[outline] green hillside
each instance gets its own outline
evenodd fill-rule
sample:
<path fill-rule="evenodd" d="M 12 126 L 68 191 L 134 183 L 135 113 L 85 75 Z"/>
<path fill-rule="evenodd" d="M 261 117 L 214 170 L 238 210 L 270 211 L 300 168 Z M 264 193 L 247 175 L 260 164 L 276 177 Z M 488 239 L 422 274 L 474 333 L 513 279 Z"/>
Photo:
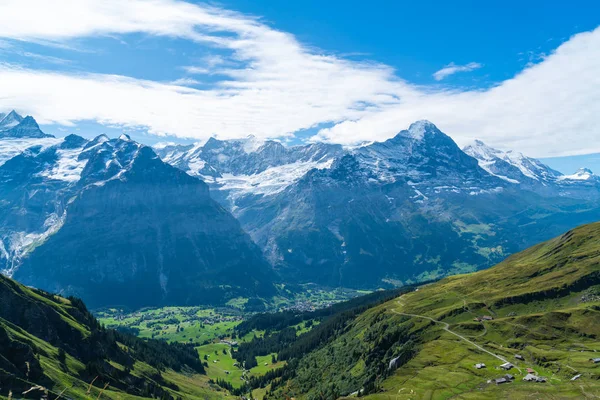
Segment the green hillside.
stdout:
<path fill-rule="evenodd" d="M 511 257 L 491 269 L 471 274 L 450 277 L 425 286 L 368 310 L 339 330 L 334 340 L 298 359 L 292 379 L 272 381 L 266 397 L 272 399 L 288 397 L 313 399 L 361 396 L 370 399 L 482 399 L 497 398 L 524 399 L 528 398 L 565 399 L 597 398 L 600 388 L 600 363 L 594 364 L 591 359 L 600 357 L 600 230 L 600 222 L 581 227 Z M 534 375 L 545 378 L 546 382 L 523 382 L 529 367 Z M 508 373 L 515 377 L 507 383 L 497 384 L 493 381 Z M 506 361 L 516 366 L 507 372 L 498 367 Z M 486 364 L 486 368 L 476 369 L 477 362 Z M 491 320 L 475 321 L 485 315 Z"/>
<path fill-rule="evenodd" d="M 46 392 L 50 398 L 91 399 L 136 399 L 149 398 L 172 399 L 216 399 L 225 396 L 210 387 L 202 365 L 193 347 L 150 340 L 146 341 L 103 328 L 89 312 L 81 301 L 75 298 L 67 299 L 23 286 L 7 278 L 0 276 L 0 398 L 39 398 Z"/>

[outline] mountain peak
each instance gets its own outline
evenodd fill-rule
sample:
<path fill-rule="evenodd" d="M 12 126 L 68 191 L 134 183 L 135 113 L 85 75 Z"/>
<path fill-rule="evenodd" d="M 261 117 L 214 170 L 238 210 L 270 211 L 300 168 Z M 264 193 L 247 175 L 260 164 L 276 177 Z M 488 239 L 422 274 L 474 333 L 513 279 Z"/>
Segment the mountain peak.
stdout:
<path fill-rule="evenodd" d="M 409 126 L 408 130 L 402 131 L 404 137 L 405 136 L 410 137 L 416 140 L 422 140 L 427 132 L 439 132 L 439 129 L 431 122 L 427 120 L 418 120 L 413 123 Z"/>
<path fill-rule="evenodd" d="M 0 123 L 0 137 L 9 138 L 54 138 L 54 136 L 43 133 L 34 118 L 30 116 L 23 118 L 18 114 L 13 111 L 5 117 Z M 16 121 L 20 121 L 19 122 L 15 124 Z"/>
<path fill-rule="evenodd" d="M 131 137 L 128 135 L 124 133 L 122 133 L 119 137 L 120 140 L 129 141 L 131 141 Z"/>
<path fill-rule="evenodd" d="M 504 156 L 504 152 L 488 145 L 482 141 L 477 139 L 470 144 L 464 147 L 463 151 L 469 155 L 479 160 L 492 160 L 495 158 L 501 158 Z"/>
<path fill-rule="evenodd" d="M 480 167 L 491 174 L 513 183 L 522 183 L 523 179 L 535 180 L 540 182 L 555 181 L 560 178 L 562 174 L 552 169 L 538 160 L 527 156 L 519 152 L 510 150 L 504 151 L 490 147 L 480 140 L 475 140 L 472 144 L 464 147 L 463 152 L 478 160 Z"/>
<path fill-rule="evenodd" d="M 12 111 L 3 117 L 0 121 L 0 131 L 5 130 L 7 130 L 16 126 L 22 122 L 24 118 L 14 110 L 12 110 Z"/>
<path fill-rule="evenodd" d="M 84 146 L 87 142 L 87 140 L 82 137 L 79 136 L 74 134 L 69 134 L 64 138 L 63 142 L 60 147 L 64 149 L 71 149 L 80 148 Z"/>
<path fill-rule="evenodd" d="M 566 175 L 561 177 L 561 180 L 569 180 L 586 181 L 591 180 L 597 178 L 591 170 L 587 168 L 582 167 L 577 170 L 574 174 L 570 175 Z"/>

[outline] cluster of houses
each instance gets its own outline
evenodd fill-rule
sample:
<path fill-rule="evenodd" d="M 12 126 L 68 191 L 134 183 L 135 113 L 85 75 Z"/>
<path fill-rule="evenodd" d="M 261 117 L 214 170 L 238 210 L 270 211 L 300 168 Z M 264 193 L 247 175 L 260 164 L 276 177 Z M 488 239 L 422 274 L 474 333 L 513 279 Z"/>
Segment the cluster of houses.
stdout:
<path fill-rule="evenodd" d="M 296 303 L 292 305 L 283 307 L 281 307 L 279 311 L 298 311 L 302 312 L 311 311 L 315 311 L 317 308 L 314 304 L 309 301 L 296 301 Z M 334 303 L 327 303 L 323 305 L 323 309 L 329 306 Z"/>
<path fill-rule="evenodd" d="M 547 381 L 548 380 L 544 377 L 537 376 L 535 373 L 528 373 L 523 379 L 524 381 L 531 382 L 538 382 L 543 383 Z"/>
<path fill-rule="evenodd" d="M 523 381 L 528 382 L 533 382 L 542 383 L 547 382 L 547 378 L 543 377 L 537 375 L 536 371 L 531 368 L 526 368 L 527 374 L 523 377 Z M 487 383 L 494 383 L 498 385 L 512 382 L 516 378 L 512 375 L 507 373 L 503 376 L 495 379 L 488 380 Z M 506 362 L 498 367 L 504 370 L 508 371 L 515 367 L 512 363 Z M 475 364 L 475 369 L 481 369 L 486 368 L 486 365 L 483 363 L 479 363 Z M 589 361 L 595 364 L 600 364 L 600 357 L 596 358 L 590 358 Z M 581 378 L 583 374 L 577 374 L 571 378 L 571 381 L 575 381 Z M 522 361 L 525 361 L 525 358 L 521 355 L 515 355 L 515 359 Z"/>
<path fill-rule="evenodd" d="M 487 383 L 494 383 L 498 385 L 511 382 L 515 379 L 513 375 L 509 374 L 507 374 L 502 377 L 487 381 L 489 382 Z"/>
<path fill-rule="evenodd" d="M 538 382 L 540 383 L 547 382 L 547 378 L 538 376 L 536 372 L 531 368 L 526 368 L 527 374 L 523 379 L 523 381 L 530 382 Z M 487 383 L 494 383 L 498 385 L 512 382 L 516 378 L 512 375 L 507 373 L 503 376 L 492 380 L 488 380 Z M 512 363 L 506 362 L 502 364 L 501 363 L 500 368 L 506 371 L 508 371 L 515 367 Z M 482 363 L 475 364 L 475 368 L 478 369 L 486 368 L 486 364 Z M 515 355 L 515 359 L 522 361 L 525 361 L 525 358 L 520 354 Z"/>
<path fill-rule="evenodd" d="M 243 320 L 243 317 L 239 315 L 224 315 L 214 314 L 216 315 L 212 315 L 204 317 L 203 316 L 203 320 L 201 322 L 205 325 L 213 325 L 217 323 L 228 322 L 232 322 L 239 321 Z M 192 322 L 195 319 L 191 319 Z"/>
<path fill-rule="evenodd" d="M 494 320 L 493 319 L 493 317 L 488 315 L 482 315 L 484 316 L 476 317 L 473 320 L 477 322 L 488 321 Z"/>
<path fill-rule="evenodd" d="M 238 346 L 238 342 L 233 340 L 223 339 L 220 342 L 224 344 L 226 344 L 232 347 Z"/>

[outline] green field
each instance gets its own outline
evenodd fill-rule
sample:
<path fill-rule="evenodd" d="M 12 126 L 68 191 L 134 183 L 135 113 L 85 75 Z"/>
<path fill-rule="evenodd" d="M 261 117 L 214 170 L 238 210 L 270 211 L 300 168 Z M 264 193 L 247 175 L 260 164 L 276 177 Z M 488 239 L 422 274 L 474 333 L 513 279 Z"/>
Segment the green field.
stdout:
<path fill-rule="evenodd" d="M 231 308 L 220 309 L 196 307 L 162 307 L 164 308 L 149 309 L 126 313 L 121 310 L 113 309 L 98 311 L 96 314 L 99 321 L 109 328 L 130 328 L 135 330 L 133 333 L 142 338 L 153 338 L 176 342 L 189 342 L 200 344 L 212 341 L 216 339 L 231 336 L 234 328 L 243 318 L 243 314 L 238 310 Z"/>
<path fill-rule="evenodd" d="M 231 357 L 231 350 L 229 345 L 221 343 L 214 343 L 197 347 L 199 357 L 207 362 L 208 366 L 206 370 L 208 378 L 215 380 L 219 379 L 223 379 L 229 382 L 235 387 L 240 387 L 244 382 L 244 378 L 261 375 L 273 369 L 281 367 L 285 364 L 281 362 L 272 363 L 272 356 L 276 356 L 276 354 L 256 357 L 258 365 L 249 370 L 245 370 L 236 360 Z"/>

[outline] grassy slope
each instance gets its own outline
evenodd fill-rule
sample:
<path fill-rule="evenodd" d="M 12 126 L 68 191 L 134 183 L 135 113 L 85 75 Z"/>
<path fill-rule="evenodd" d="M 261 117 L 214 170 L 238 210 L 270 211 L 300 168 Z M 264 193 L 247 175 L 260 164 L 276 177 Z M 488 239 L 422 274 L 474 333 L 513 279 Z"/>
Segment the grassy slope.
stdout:
<path fill-rule="evenodd" d="M 461 334 L 490 351 L 507 359 L 522 369 L 533 368 L 539 375 L 551 378 L 547 384 L 526 383 L 521 380 L 523 374 L 513 370 L 517 378 L 514 383 L 499 386 L 486 384 L 487 379 L 499 377 L 503 374 L 495 368 L 501 361 L 477 349 L 442 329 L 440 324 L 429 326 L 419 354 L 383 383 L 384 393 L 368 396 L 374 399 L 430 398 L 434 399 L 457 398 L 526 398 L 532 395 L 545 398 L 584 398 L 600 391 L 600 367 L 589 362 L 590 358 L 597 357 L 600 351 L 600 296 L 600 224 L 591 224 L 577 229 L 515 255 L 491 269 L 468 275 L 451 277 L 413 292 L 385 305 L 391 313 L 397 312 L 424 315 L 449 323 L 451 330 Z M 482 323 L 472 321 L 474 316 L 492 315 L 495 320 Z M 478 371 L 472 366 L 479 362 L 487 363 L 488 369 Z M 569 380 L 578 372 L 584 375 L 575 383 Z M 516 353 L 525 356 L 525 362 L 515 360 Z M 419 320 L 416 324 L 427 324 L 427 320 Z"/>
<path fill-rule="evenodd" d="M 358 318 L 332 343 L 306 356 L 300 363 L 296 377 L 278 392 L 309 399 L 332 398 L 331 393 L 346 397 L 362 387 L 369 377 L 369 371 L 377 371 L 378 392 L 365 396 L 370 399 L 435 399 L 542 398 L 546 399 L 591 398 L 600 391 L 600 365 L 595 365 L 588 360 L 600 354 L 600 223 L 584 226 L 513 256 L 491 269 L 471 274 L 449 277 L 367 311 Z M 426 316 L 449 324 L 449 330 L 460 334 L 489 351 L 516 364 L 522 372 L 513 369 L 511 373 L 516 376 L 515 382 L 499 386 L 485 383 L 504 374 L 498 367 L 503 362 L 443 329 L 443 325 L 426 319 L 406 316 L 400 313 Z M 395 371 L 387 373 L 387 363 L 406 349 L 406 336 L 414 340 L 416 353 Z M 548 383 L 528 383 L 522 381 L 526 368 L 532 368 L 541 376 L 549 378 Z M 407 335 L 390 346 L 384 340 L 398 330 Z M 495 320 L 482 323 L 472 321 L 474 316 L 491 315 Z M 488 368 L 480 370 L 474 369 L 474 363 L 486 363 Z M 524 355 L 525 361 L 515 361 L 515 354 Z M 569 379 L 581 372 L 582 378 L 574 382 Z"/>
<path fill-rule="evenodd" d="M 0 329 L 6 332 L 10 341 L 14 343 L 22 343 L 32 348 L 45 376 L 44 383 L 50 394 L 51 398 L 55 397 L 65 389 L 63 396 L 74 399 L 82 399 L 97 398 L 101 389 L 95 386 L 90 387 L 89 383 L 78 378 L 78 374 L 85 369 L 85 365 L 67 352 L 64 366 L 59 360 L 59 349 L 53 345 L 3 318 L 2 314 L 10 311 L 6 304 L 0 307 Z M 47 296 L 42 293 L 19 284 L 9 279 L 0 276 L 0 292 L 4 299 L 10 299 L 21 304 L 28 304 L 29 313 L 55 314 L 67 325 L 80 334 L 81 339 L 87 338 L 90 334 L 90 328 L 83 322 L 74 317 L 77 313 L 69 300 L 56 296 Z M 178 391 L 167 389 L 175 397 L 181 396 L 186 399 L 217 399 L 225 397 L 224 392 L 217 392 L 208 385 L 208 377 L 198 374 L 189 374 L 177 373 L 171 370 L 162 371 L 162 376 L 166 382 L 173 383 L 179 387 Z M 153 375 L 157 373 L 155 368 L 143 362 L 137 362 L 130 373 L 135 376 L 144 378 L 148 382 L 153 380 Z M 141 399 L 141 397 L 130 395 L 109 386 L 103 393 L 101 398 L 126 400 Z M 28 387 L 32 387 L 41 382 L 23 376 L 18 380 Z M 122 370 L 122 366 L 111 361 L 111 365 Z M 0 374 L 3 372 L 0 366 Z"/>

